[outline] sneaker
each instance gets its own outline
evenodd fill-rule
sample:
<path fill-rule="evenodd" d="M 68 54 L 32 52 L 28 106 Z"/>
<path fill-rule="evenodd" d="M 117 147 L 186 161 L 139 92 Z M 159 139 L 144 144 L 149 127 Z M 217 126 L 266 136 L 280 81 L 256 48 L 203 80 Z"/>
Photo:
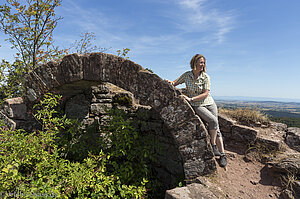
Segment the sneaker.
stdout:
<path fill-rule="evenodd" d="M 216 145 L 212 145 L 212 149 L 213 149 L 214 156 L 221 156 L 221 154 L 217 148 L 217 146 Z"/>
<path fill-rule="evenodd" d="M 227 159 L 225 155 L 222 155 L 220 158 L 220 164 L 219 162 L 220 167 L 225 167 L 227 164 Z"/>

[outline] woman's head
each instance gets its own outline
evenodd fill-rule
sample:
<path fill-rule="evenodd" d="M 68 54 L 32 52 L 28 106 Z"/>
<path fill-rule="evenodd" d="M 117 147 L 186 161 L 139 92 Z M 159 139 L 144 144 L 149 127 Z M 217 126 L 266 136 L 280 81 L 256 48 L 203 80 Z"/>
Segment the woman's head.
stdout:
<path fill-rule="evenodd" d="M 194 55 L 190 62 L 191 69 L 194 70 L 197 68 L 198 65 L 202 71 L 206 72 L 206 61 L 205 57 L 201 54 L 197 54 L 195 55 Z"/>

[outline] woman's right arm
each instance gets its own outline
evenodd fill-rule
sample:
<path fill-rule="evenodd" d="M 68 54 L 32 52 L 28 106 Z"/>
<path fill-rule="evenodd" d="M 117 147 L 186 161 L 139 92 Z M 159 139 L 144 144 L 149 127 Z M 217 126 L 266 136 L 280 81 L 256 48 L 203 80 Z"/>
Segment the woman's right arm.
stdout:
<path fill-rule="evenodd" d="M 173 81 L 169 80 L 166 80 L 167 82 L 174 86 L 177 86 L 178 84 L 179 83 L 175 80 Z"/>
<path fill-rule="evenodd" d="M 173 81 L 169 80 L 165 80 L 171 84 L 171 85 L 176 86 L 185 82 L 185 80 L 187 72 L 183 74 L 180 76 L 180 77 Z"/>

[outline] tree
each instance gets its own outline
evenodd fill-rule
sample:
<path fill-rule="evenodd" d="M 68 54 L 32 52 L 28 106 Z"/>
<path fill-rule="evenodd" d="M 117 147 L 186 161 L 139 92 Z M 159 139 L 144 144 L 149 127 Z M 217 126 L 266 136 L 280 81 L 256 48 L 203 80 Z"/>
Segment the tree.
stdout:
<path fill-rule="evenodd" d="M 60 53 L 57 48 L 53 48 L 53 42 L 52 33 L 61 17 L 56 17 L 54 10 L 61 4 L 62 0 L 26 0 L 22 5 L 19 0 L 6 0 L 6 4 L 0 5 L 0 30 L 10 37 L 7 39 L 18 52 L 16 58 L 22 61 L 26 70 L 33 70 L 39 63 L 48 61 L 51 57 L 56 56 Z"/>
<path fill-rule="evenodd" d="M 95 33 L 91 32 L 85 32 L 87 33 L 82 33 L 80 36 L 80 40 L 75 40 L 75 41 L 68 50 L 69 53 L 75 52 L 76 53 L 82 54 L 94 52 L 94 51 L 103 52 L 107 50 L 106 48 L 102 48 L 92 44 L 92 41 L 95 41 L 96 39 Z"/>
<path fill-rule="evenodd" d="M 30 71 L 37 67 L 41 63 L 45 63 L 55 58 L 62 57 L 66 50 L 60 50 L 56 47 L 53 46 L 53 40 L 52 33 L 61 17 L 56 17 L 54 9 L 61 5 L 62 0 L 25 0 L 21 1 L 17 0 L 7 0 L 2 4 L 0 6 L 0 31 L 3 31 L 8 37 L 7 41 L 11 43 L 13 48 L 17 50 L 16 59 L 12 64 L 4 60 L 0 64 L 0 96 L 1 100 L 0 101 L 6 98 L 20 96 L 20 95 L 24 89 L 23 84 L 24 76 Z"/>
<path fill-rule="evenodd" d="M 17 60 L 12 64 L 11 65 L 8 61 L 2 60 L 2 63 L 0 63 L 0 105 L 4 99 L 11 97 L 16 97 L 20 95 L 23 91 L 22 81 L 26 73 L 24 68 L 23 66 L 23 62 Z"/>

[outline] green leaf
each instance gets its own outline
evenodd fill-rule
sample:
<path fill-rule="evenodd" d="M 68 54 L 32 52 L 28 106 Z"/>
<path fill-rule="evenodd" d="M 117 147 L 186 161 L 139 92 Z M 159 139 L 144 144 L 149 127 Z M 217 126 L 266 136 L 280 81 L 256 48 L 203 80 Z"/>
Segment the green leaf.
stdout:
<path fill-rule="evenodd" d="M 2 171 L 6 173 L 10 172 L 9 171 L 9 169 L 7 168 L 3 168 Z"/>

